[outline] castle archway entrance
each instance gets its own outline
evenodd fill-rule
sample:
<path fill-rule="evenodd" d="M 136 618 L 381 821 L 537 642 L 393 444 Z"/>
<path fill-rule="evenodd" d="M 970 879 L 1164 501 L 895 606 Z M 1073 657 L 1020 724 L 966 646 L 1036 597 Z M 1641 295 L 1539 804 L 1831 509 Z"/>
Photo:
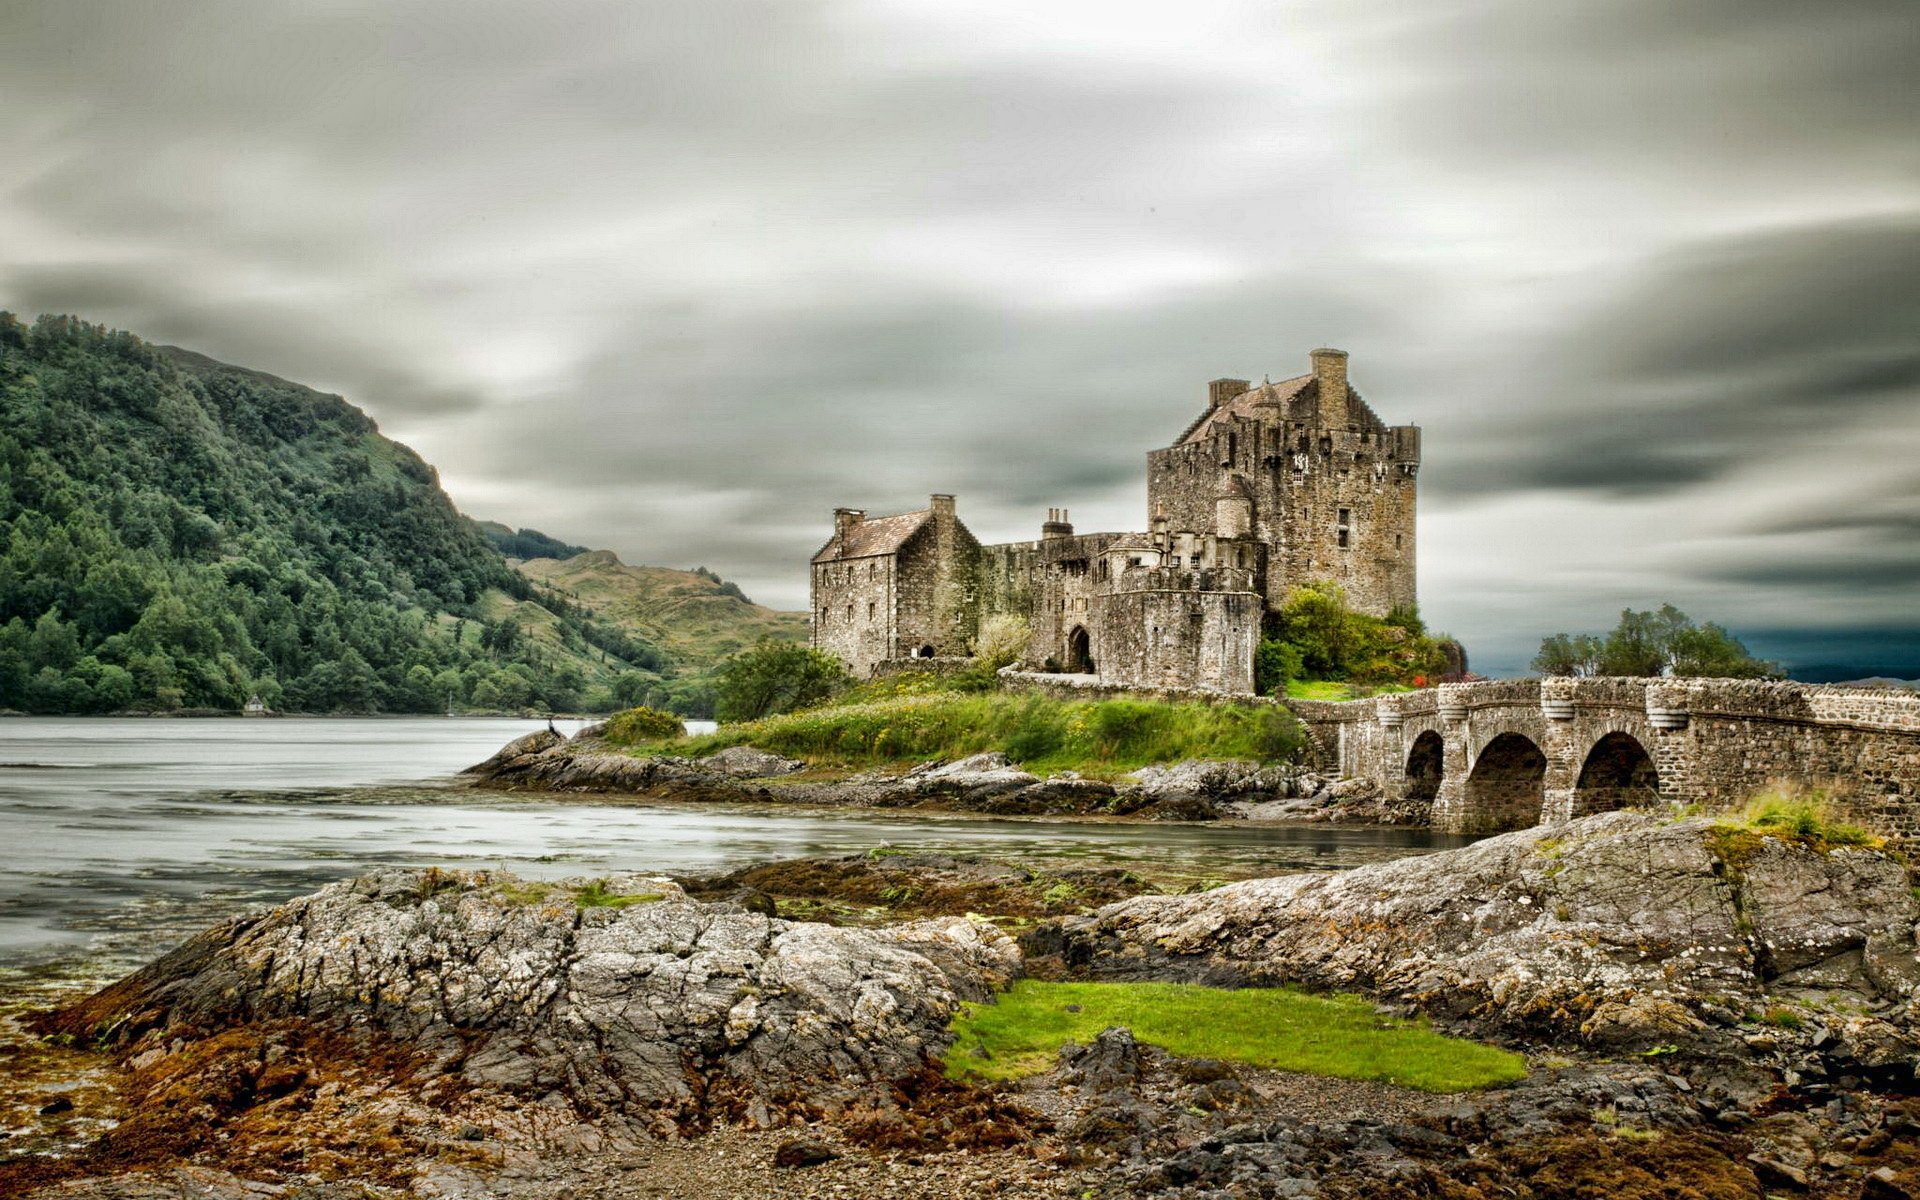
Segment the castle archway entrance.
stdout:
<path fill-rule="evenodd" d="M 1509 732 L 1496 736 L 1476 758 L 1465 787 L 1468 831 L 1475 832 L 1502 832 L 1529 827 L 1539 822 L 1544 804 L 1544 779 L 1547 759 L 1540 747 L 1524 734 Z"/>
<path fill-rule="evenodd" d="M 1430 730 L 1421 733 L 1415 740 L 1407 757 L 1404 796 L 1407 800 L 1432 801 L 1438 794 L 1444 770 L 1444 740 L 1438 732 Z"/>
<path fill-rule="evenodd" d="M 922 658 L 931 658 L 935 656 L 934 646 L 927 644 L 923 644 L 915 653 L 915 657 Z"/>
<path fill-rule="evenodd" d="M 1658 801 L 1659 775 L 1650 754 L 1636 737 L 1623 732 L 1610 732 L 1597 741 L 1587 756 L 1576 782 L 1574 816 L 1625 808 L 1650 806 Z"/>
<path fill-rule="evenodd" d="M 1078 674 L 1095 674 L 1095 667 L 1091 653 L 1090 635 L 1083 626 L 1075 626 L 1067 637 L 1067 672 Z"/>

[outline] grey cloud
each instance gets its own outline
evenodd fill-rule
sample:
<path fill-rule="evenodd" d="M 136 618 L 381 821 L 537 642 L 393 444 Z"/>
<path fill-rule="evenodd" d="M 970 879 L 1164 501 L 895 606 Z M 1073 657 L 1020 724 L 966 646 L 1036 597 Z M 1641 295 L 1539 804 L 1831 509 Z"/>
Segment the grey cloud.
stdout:
<path fill-rule="evenodd" d="M 982 12 L 806 0 L 620 5 L 473 0 L 325 7 L 247 0 L 126 4 L 30 0 L 0 8 L 0 305 L 81 314 L 347 395 L 440 467 L 457 500 L 508 522 L 618 549 L 629 561 L 706 562 L 776 604 L 802 603 L 805 559 L 835 503 L 904 508 L 947 489 L 986 536 L 1027 536 L 1044 506 L 1069 505 L 1083 528 L 1139 525 L 1144 455 L 1191 419 L 1209 377 L 1295 374 L 1314 344 L 1351 349 L 1356 382 L 1386 418 L 1425 425 L 1427 521 L 1478 568 L 1426 561 L 1429 612 L 1485 635 L 1480 660 L 1525 662 L 1528 636 L 1482 615 L 1592 607 L 1596 593 L 1724 595 L 1726 622 L 1797 596 L 1831 623 L 1879 621 L 1903 583 L 1912 509 L 1893 499 L 1888 432 L 1911 431 L 1920 379 L 1920 150 L 1907 68 L 1920 33 L 1904 0 L 1642 0 L 1266 3 L 1180 14 L 1104 9 L 1094 25 L 1044 5 L 1010 31 Z M 1810 448 L 1859 458 L 1859 498 L 1834 504 L 1826 529 L 1767 516 L 1765 478 Z M 1547 504 L 1592 551 L 1576 573 L 1535 570 L 1542 546 L 1509 543 L 1506 521 Z M 1658 501 L 1665 534 L 1714 551 L 1664 557 L 1617 534 Z M 1793 573 L 1783 541 L 1825 536 L 1821 567 Z"/>
<path fill-rule="evenodd" d="M 157 343 L 173 343 L 236 365 L 266 370 L 316 389 L 336 392 L 387 415 L 461 416 L 479 412 L 484 401 L 475 393 L 414 369 L 405 360 L 403 350 L 368 337 L 342 317 L 240 297 L 218 300 L 202 299 L 170 285 L 167 270 L 142 262 L 82 267 L 9 268 L 0 262 L 0 284 L 11 303 L 29 316 L 42 312 L 72 313 L 128 328 Z"/>
<path fill-rule="evenodd" d="M 1920 551 L 1902 555 L 1862 557 L 1839 560 L 1783 559 L 1710 571 L 1707 577 L 1734 583 L 1796 588 L 1832 596 L 1847 596 L 1865 590 L 1895 590 L 1909 593 L 1920 586 Z"/>
<path fill-rule="evenodd" d="M 1815 163 L 1850 162 L 1863 153 L 1875 155 L 1890 179 L 1920 162 L 1920 147 L 1904 135 L 1920 112 L 1907 77 L 1920 50 L 1920 31 L 1905 0 L 1847 0 L 1814 4 L 1793 0 L 1619 0 L 1613 3 L 1553 4 L 1497 1 L 1424 6 L 1409 18 L 1401 5 L 1391 8 L 1408 35 L 1367 39 L 1358 52 L 1388 56 L 1407 78 L 1386 94 L 1411 100 L 1394 111 L 1422 134 L 1409 147 L 1481 163 L 1630 160 L 1628 181 L 1664 187 L 1721 174 L 1777 179 Z M 1678 172 L 1661 180 L 1655 164 Z"/>
<path fill-rule="evenodd" d="M 1707 482 L 1761 455 L 1789 453 L 1796 438 L 1834 435 L 1878 421 L 1898 421 L 1920 398 L 1920 253 L 1920 214 L 1897 218 L 1847 221 L 1692 244 L 1654 259 L 1615 291 L 1599 310 L 1581 315 L 1567 337 L 1537 351 L 1538 388 L 1565 389 L 1552 406 L 1535 405 L 1482 444 L 1472 471 L 1445 476 L 1452 489 L 1465 494 L 1528 489 L 1640 494 L 1680 490 Z"/>

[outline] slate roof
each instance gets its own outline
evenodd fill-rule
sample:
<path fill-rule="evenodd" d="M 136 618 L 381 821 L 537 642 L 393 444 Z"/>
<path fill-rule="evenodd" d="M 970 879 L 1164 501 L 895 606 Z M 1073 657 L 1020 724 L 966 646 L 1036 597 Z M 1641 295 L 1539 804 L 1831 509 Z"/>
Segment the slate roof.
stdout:
<path fill-rule="evenodd" d="M 810 561 L 818 563 L 896 553 L 929 519 L 932 511 L 925 509 L 901 514 L 867 519 L 852 526 L 843 538 L 837 533 Z"/>
<path fill-rule="evenodd" d="M 1274 420 L 1283 419 L 1288 406 L 1298 401 L 1318 401 L 1317 388 L 1312 373 L 1281 381 L 1264 383 L 1225 402 L 1217 408 L 1210 408 L 1194 420 L 1175 442 L 1175 446 L 1209 440 L 1216 422 L 1227 417 Z M 1379 433 L 1387 428 L 1356 391 L 1349 386 L 1348 404 L 1354 423 Z"/>

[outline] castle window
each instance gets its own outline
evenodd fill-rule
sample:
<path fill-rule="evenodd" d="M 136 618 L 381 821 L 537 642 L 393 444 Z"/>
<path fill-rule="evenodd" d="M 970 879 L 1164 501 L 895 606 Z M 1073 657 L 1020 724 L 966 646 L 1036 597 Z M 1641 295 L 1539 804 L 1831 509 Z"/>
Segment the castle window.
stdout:
<path fill-rule="evenodd" d="M 868 617 L 869 621 L 873 621 L 877 615 L 877 603 L 870 601 L 868 607 Z"/>
<path fill-rule="evenodd" d="M 854 619 L 855 615 L 854 604 L 848 603 L 846 610 L 846 619 L 850 622 Z"/>
<path fill-rule="evenodd" d="M 1339 508 L 1338 513 L 1337 543 L 1340 548 L 1348 548 L 1350 544 L 1351 530 L 1350 532 L 1351 510 L 1347 508 Z"/>

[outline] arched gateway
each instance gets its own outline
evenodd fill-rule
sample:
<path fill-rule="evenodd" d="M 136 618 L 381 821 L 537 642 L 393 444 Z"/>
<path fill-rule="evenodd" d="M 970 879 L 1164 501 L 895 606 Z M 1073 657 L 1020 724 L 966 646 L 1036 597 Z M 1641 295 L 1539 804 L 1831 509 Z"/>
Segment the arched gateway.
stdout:
<path fill-rule="evenodd" d="M 1075 626 L 1068 635 L 1067 644 L 1067 672 L 1078 674 L 1095 674 L 1095 665 L 1091 654 L 1090 635 L 1084 626 Z"/>

